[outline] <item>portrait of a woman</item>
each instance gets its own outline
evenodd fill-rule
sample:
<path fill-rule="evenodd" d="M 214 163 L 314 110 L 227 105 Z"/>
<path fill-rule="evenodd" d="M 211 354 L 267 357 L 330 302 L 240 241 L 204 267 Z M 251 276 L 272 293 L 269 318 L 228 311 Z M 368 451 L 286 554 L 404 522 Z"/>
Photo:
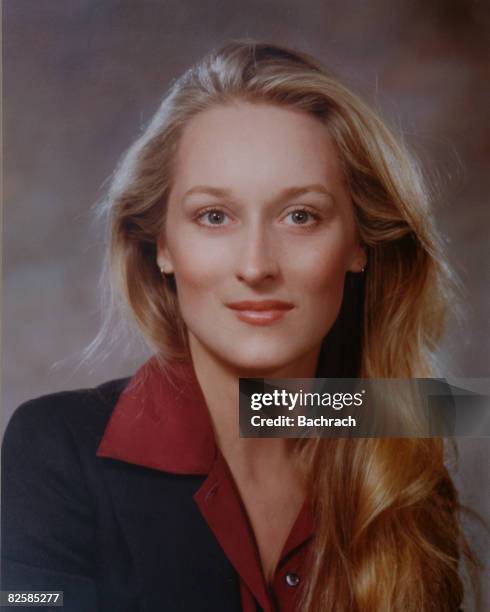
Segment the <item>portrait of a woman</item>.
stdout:
<path fill-rule="evenodd" d="M 445 465 L 442 439 L 325 439 L 241 438 L 238 423 L 238 378 L 305 378 L 324 377 L 407 378 L 436 376 L 438 370 L 434 355 L 444 327 L 451 282 L 420 170 L 380 117 L 310 56 L 290 49 L 246 40 L 233 41 L 208 54 L 172 84 L 155 116 L 118 166 L 104 204 L 108 227 L 108 268 L 115 298 L 135 321 L 154 355 L 129 379 L 110 381 L 97 388 L 51 394 L 21 405 L 9 423 L 3 447 L 3 590 L 63 590 L 66 611 L 271 612 L 457 612 L 463 604 L 463 586 L 458 567 L 465 550 L 456 491 Z"/>

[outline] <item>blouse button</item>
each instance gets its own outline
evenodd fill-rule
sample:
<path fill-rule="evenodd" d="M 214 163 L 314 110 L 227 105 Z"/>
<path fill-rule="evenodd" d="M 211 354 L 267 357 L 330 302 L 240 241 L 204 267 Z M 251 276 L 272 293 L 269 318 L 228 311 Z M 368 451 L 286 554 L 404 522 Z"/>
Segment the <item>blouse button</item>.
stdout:
<path fill-rule="evenodd" d="M 286 574 L 285 579 L 287 585 L 291 587 L 295 587 L 299 584 L 300 580 L 299 576 L 296 574 L 291 572 Z"/>

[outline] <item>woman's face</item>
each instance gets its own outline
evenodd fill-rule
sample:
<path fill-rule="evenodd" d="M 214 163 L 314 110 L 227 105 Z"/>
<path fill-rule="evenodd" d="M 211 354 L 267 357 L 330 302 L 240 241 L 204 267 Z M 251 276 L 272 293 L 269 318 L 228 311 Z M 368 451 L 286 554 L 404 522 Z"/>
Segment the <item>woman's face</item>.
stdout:
<path fill-rule="evenodd" d="M 240 372 L 269 374 L 318 356 L 322 341 L 336 319 L 342 301 L 344 278 L 347 271 L 360 272 L 365 262 L 365 254 L 358 241 L 352 205 L 334 145 L 325 126 L 307 114 L 271 105 L 240 103 L 235 105 L 215 107 L 198 115 L 186 126 L 178 148 L 174 181 L 169 198 L 165 230 L 158 243 L 158 264 L 167 273 L 174 272 L 181 312 L 188 330 L 191 350 L 203 352 Z"/>

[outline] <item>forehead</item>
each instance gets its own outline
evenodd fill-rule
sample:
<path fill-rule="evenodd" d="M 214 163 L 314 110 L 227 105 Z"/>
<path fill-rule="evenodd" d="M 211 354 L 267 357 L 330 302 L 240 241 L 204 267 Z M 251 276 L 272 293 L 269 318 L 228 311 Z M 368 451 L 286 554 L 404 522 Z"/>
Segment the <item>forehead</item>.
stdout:
<path fill-rule="evenodd" d="M 242 102 L 223 106 L 216 106 L 197 115 L 185 126 L 178 149 L 176 163 L 175 187 L 187 188 L 193 183 L 215 184 L 219 186 L 239 187 L 252 182 L 255 186 L 272 187 L 275 183 L 324 182 L 331 186 L 342 180 L 340 164 L 334 143 L 325 125 L 315 118 L 301 111 L 269 104 L 256 104 Z"/>

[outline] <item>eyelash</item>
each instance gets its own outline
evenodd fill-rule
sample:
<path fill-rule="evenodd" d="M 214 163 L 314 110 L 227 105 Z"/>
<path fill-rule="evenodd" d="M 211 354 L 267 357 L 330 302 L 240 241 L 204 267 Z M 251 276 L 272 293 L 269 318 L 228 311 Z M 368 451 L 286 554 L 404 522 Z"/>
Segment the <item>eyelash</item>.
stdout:
<path fill-rule="evenodd" d="M 211 207 L 199 212 L 195 217 L 195 220 L 202 225 L 206 227 L 214 227 L 216 228 L 225 226 L 222 224 L 205 224 L 200 222 L 204 217 L 210 213 L 215 212 L 221 213 L 224 215 L 229 216 L 226 212 L 219 208 Z M 307 213 L 312 217 L 315 222 L 317 222 L 321 219 L 321 215 L 318 213 L 313 211 L 306 207 L 299 207 L 294 209 L 287 213 L 286 217 L 298 212 L 303 212 Z M 310 227 L 316 223 L 294 223 L 293 226 L 303 227 Z"/>
<path fill-rule="evenodd" d="M 308 214 L 312 218 L 315 223 L 309 223 L 305 224 L 301 223 L 297 224 L 293 224 L 293 225 L 309 227 L 316 224 L 321 219 L 321 215 L 318 212 L 310 210 L 309 208 L 299 206 L 301 207 L 296 208 L 288 213 L 287 216 L 291 215 L 298 212 L 304 212 Z"/>
<path fill-rule="evenodd" d="M 224 211 L 218 208 L 214 207 L 211 207 L 199 212 L 195 217 L 195 218 L 198 222 L 210 213 L 215 212 L 221 213 L 224 215 L 228 215 Z M 221 224 L 200 224 L 205 226 L 206 227 L 219 227 L 223 225 Z"/>

